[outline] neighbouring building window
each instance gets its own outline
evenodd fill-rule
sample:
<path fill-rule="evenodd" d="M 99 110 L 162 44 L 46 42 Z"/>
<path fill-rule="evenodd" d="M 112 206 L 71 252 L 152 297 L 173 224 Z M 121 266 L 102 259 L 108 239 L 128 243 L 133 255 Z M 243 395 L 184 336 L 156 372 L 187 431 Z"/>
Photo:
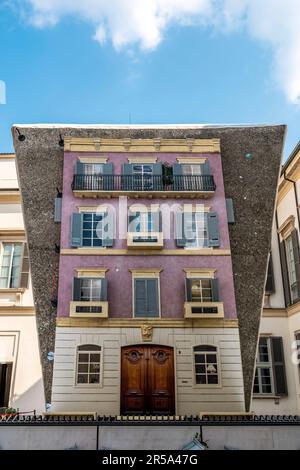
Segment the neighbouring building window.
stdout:
<path fill-rule="evenodd" d="M 297 353 L 298 365 L 297 363 L 299 370 L 299 380 L 300 378 L 300 332 L 298 332 L 295 334 L 296 346 Z"/>
<path fill-rule="evenodd" d="M 265 294 L 268 295 L 273 294 L 275 291 L 275 283 L 274 276 L 273 265 L 272 254 L 270 253 L 268 265 L 267 276 L 265 288 Z"/>
<path fill-rule="evenodd" d="M 101 247 L 103 244 L 103 231 L 104 227 L 103 220 L 103 214 L 93 213 L 83 213 L 82 237 L 82 246 L 97 247 Z"/>
<path fill-rule="evenodd" d="M 0 363 L 0 407 L 8 407 L 9 405 L 10 390 L 11 386 L 12 372 L 12 363 Z"/>
<path fill-rule="evenodd" d="M 134 317 L 159 317 L 159 279 L 147 278 L 134 278 Z"/>
<path fill-rule="evenodd" d="M 78 347 L 77 354 L 77 360 L 76 383 L 77 385 L 86 384 L 100 384 L 100 377 L 101 355 L 101 347 L 96 345 L 82 345 Z"/>
<path fill-rule="evenodd" d="M 195 385 L 219 385 L 219 373 L 218 358 L 217 347 L 210 345 L 198 345 L 193 348 L 194 357 L 195 377 Z"/>
<path fill-rule="evenodd" d="M 203 212 L 195 212 L 193 213 L 189 213 L 185 214 L 184 221 L 184 232 L 186 240 L 185 246 L 189 248 L 193 247 L 198 248 L 208 247 L 208 234 L 207 217 L 207 213 Z"/>
<path fill-rule="evenodd" d="M 29 279 L 29 264 L 27 244 L 23 243 L 3 243 L 1 249 L 1 260 L 0 283 L 0 288 L 17 288 L 22 287 L 27 288 Z"/>
<path fill-rule="evenodd" d="M 281 241 L 280 246 L 280 255 L 282 267 L 282 274 L 284 290 L 285 300 L 287 306 L 288 306 L 296 302 L 300 299 L 300 257 L 298 235 L 298 231 L 294 228 L 291 233 L 285 238 Z"/>
<path fill-rule="evenodd" d="M 282 337 L 273 337 L 261 336 L 259 341 L 256 365 L 256 369 L 254 382 L 253 393 L 259 395 L 287 395 L 287 387 L 285 367 L 283 345 Z"/>
<path fill-rule="evenodd" d="M 294 245 L 294 241 L 292 235 L 291 235 L 285 240 L 286 248 L 286 253 L 288 269 L 289 282 L 290 286 L 290 292 L 292 303 L 298 299 L 299 297 L 299 292 L 297 279 L 296 260 L 296 255 Z"/>

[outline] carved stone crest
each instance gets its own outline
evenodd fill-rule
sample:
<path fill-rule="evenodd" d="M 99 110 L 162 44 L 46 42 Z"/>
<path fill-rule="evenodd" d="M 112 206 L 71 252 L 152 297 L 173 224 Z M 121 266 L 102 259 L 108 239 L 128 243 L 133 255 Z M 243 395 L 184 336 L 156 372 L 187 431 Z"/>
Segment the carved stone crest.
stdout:
<path fill-rule="evenodd" d="M 141 333 L 143 342 L 144 341 L 150 341 L 152 340 L 153 328 L 151 325 L 147 324 L 143 324 L 141 327 Z"/>

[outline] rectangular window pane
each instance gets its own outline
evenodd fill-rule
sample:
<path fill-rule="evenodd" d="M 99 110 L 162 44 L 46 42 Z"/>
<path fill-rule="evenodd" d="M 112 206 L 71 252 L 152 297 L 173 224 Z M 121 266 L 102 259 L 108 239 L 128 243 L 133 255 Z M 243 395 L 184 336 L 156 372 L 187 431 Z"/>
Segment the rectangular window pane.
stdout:
<path fill-rule="evenodd" d="M 21 268 L 23 243 L 3 243 L 2 250 L 1 264 L 0 279 L 0 286 L 3 288 L 17 288 L 20 286 Z"/>

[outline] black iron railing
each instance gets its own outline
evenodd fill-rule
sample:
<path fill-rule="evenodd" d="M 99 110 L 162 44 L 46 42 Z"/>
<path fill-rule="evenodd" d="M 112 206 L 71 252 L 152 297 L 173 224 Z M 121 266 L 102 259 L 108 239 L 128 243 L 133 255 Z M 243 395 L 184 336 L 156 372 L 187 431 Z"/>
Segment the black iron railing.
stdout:
<path fill-rule="evenodd" d="M 72 186 L 72 190 L 79 191 L 85 190 L 92 191 L 178 191 L 201 192 L 215 192 L 216 186 L 212 175 L 185 175 L 166 177 L 159 175 L 78 175 L 74 175 Z"/>

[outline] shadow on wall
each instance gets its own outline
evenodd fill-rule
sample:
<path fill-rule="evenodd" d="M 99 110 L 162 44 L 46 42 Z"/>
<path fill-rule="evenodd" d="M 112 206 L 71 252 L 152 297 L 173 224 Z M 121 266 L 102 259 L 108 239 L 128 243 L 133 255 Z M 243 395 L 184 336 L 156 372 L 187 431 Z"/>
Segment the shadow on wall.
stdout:
<path fill-rule="evenodd" d="M 42 378 L 37 381 L 34 384 L 21 394 L 13 394 L 13 395 L 10 401 L 10 406 L 18 410 L 22 413 L 30 412 L 31 415 L 35 409 L 37 414 L 42 414 L 45 410 L 45 400 L 43 384 Z M 23 372 L 26 373 L 26 371 Z"/>

